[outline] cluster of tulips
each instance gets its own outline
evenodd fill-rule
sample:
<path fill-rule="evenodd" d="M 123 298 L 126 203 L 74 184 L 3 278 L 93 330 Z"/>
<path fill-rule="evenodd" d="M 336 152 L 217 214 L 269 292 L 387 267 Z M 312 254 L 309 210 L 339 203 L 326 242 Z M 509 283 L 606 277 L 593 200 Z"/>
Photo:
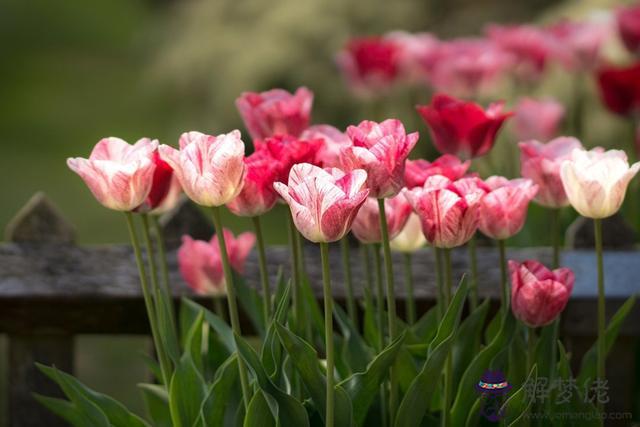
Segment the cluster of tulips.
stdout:
<path fill-rule="evenodd" d="M 441 156 L 433 161 L 407 159 L 419 140 L 418 132 L 408 134 L 400 120 L 364 121 L 343 132 L 329 125 L 310 125 L 313 94 L 304 87 L 292 94 L 282 89 L 241 95 L 236 104 L 252 139 L 254 151 L 248 156 L 239 131 L 214 136 L 191 131 L 180 136 L 179 149 L 144 138 L 132 145 L 118 138 L 103 138 L 87 158 L 68 158 L 68 166 L 83 179 L 97 200 L 106 207 L 126 214 L 158 360 L 150 362 L 159 384 L 142 384 L 154 425 L 196 426 L 205 425 L 370 425 L 419 426 L 424 420 L 448 426 L 475 425 L 482 398 L 473 388 L 486 368 L 502 368 L 520 388 L 501 408 L 514 423 L 536 409 L 536 403 L 523 398 L 524 383 L 540 376 L 570 376 L 568 357 L 558 339 L 557 320 L 571 294 L 575 274 L 559 265 L 559 244 L 556 238 L 552 270 L 535 260 L 507 262 L 505 241 L 522 230 L 531 200 L 549 208 L 556 221 L 559 210 L 569 204 L 595 224 L 599 272 L 598 341 L 584 363 L 580 378 L 587 383 L 605 380 L 604 363 L 608 346 L 605 331 L 601 220 L 618 212 L 640 163 L 630 166 L 623 151 L 586 150 L 575 137 L 559 137 L 547 142 L 521 141 L 521 179 L 494 176 L 484 179 L 470 170 L 475 159 L 489 152 L 503 123 L 512 115 L 498 102 L 487 107 L 437 93 L 429 105 L 417 107 Z M 185 236 L 177 256 L 184 281 L 197 293 L 215 296 L 215 313 L 185 298 L 176 321 L 161 233 L 151 233 L 158 214 L 174 208 L 182 191 L 195 203 L 211 209 L 217 233 L 209 243 Z M 76 425 L 147 425 L 146 421 L 62 372 L 43 366 L 43 371 L 60 383 L 70 402 L 38 397 L 46 405 Z M 279 202 L 289 205 L 292 280 L 270 284 L 260 218 Z M 482 335 L 489 305 L 479 302 L 474 239 L 477 230 L 496 242 L 500 250 L 501 308 Z M 433 248 L 438 286 L 437 305 L 418 319 L 414 305 L 410 256 L 427 243 Z M 306 276 L 300 236 L 319 244 L 323 275 L 323 311 L 318 306 Z M 361 243 L 366 274 L 372 257 L 375 265 L 364 286 L 364 301 L 355 300 L 346 237 L 350 231 Z M 328 243 L 341 241 L 348 313 L 333 304 Z M 391 250 L 406 253 L 407 318 L 398 318 Z M 252 218 L 256 231 L 236 237 L 223 227 L 220 212 L 223 205 L 236 215 Z M 455 287 L 451 264 L 451 249 L 465 245 L 469 247 L 471 275 Z M 261 273 L 261 292 L 245 284 L 241 276 L 244 261 L 256 242 Z M 262 339 L 259 352 L 242 337 L 237 299 L 249 315 Z M 577 396 L 571 409 L 597 413 L 597 407 Z M 146 258 L 140 246 L 133 214 L 141 216 Z M 460 316 L 467 299 L 470 313 L 462 322 Z M 361 328 L 357 305 L 365 310 Z M 334 315 L 342 333 L 334 333 Z M 227 296 L 226 310 L 219 297 Z"/>

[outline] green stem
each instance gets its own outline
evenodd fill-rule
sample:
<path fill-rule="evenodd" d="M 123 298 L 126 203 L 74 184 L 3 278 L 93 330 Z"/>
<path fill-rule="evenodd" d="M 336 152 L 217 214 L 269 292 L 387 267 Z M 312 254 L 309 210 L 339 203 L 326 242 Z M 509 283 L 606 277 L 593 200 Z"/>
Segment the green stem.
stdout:
<path fill-rule="evenodd" d="M 326 427 L 332 427 L 334 424 L 334 360 L 333 337 L 333 315 L 331 281 L 329 265 L 330 265 L 328 250 L 328 243 L 320 243 L 322 263 L 323 279 L 324 306 L 325 316 L 325 330 L 327 379 L 326 388 L 326 408 L 325 423 Z"/>
<path fill-rule="evenodd" d="M 153 228 L 156 239 L 158 254 L 160 260 L 162 283 L 163 281 L 163 290 L 169 309 L 170 320 L 173 330 L 177 331 L 175 313 L 173 301 L 173 297 L 170 283 L 168 266 L 166 254 L 166 247 L 162 228 L 160 226 L 157 216 L 153 215 L 151 217 L 151 224 Z"/>
<path fill-rule="evenodd" d="M 604 278 L 603 255 L 602 230 L 602 223 L 601 219 L 594 219 L 594 225 L 595 247 L 597 259 L 598 280 L 598 330 L 597 353 L 597 378 L 601 381 L 605 381 L 605 364 L 606 358 L 605 335 L 605 287 Z M 603 404 L 598 401 L 598 409 L 602 412 L 604 408 Z"/>
<path fill-rule="evenodd" d="M 412 261 L 412 253 L 403 253 L 404 268 L 405 286 L 406 290 L 405 309 L 407 321 L 409 325 L 413 325 L 416 320 L 416 309 L 414 297 L 414 286 L 413 282 Z"/>
<path fill-rule="evenodd" d="M 257 249 L 263 296 L 263 313 L 265 321 L 265 325 L 268 325 L 271 313 L 271 302 L 270 287 L 265 248 L 264 237 L 262 231 L 260 216 L 254 216 L 252 219 L 256 235 Z"/>
<path fill-rule="evenodd" d="M 391 343 L 396 337 L 396 313 L 395 292 L 391 254 L 387 221 L 386 216 L 384 199 L 378 199 L 379 215 L 382 241 L 383 253 L 385 264 L 388 319 L 389 339 Z M 395 418 L 395 413 L 397 405 L 397 379 L 394 367 L 391 367 L 390 371 L 389 406 L 389 413 L 390 425 L 394 426 Z"/>
<path fill-rule="evenodd" d="M 442 420 L 442 427 L 450 427 L 450 409 L 452 397 L 453 385 L 453 376 L 452 359 L 451 354 L 449 354 L 446 361 L 445 370 L 445 378 Z M 451 254 L 451 250 L 447 248 L 442 250 L 444 263 L 444 276 L 445 302 L 446 306 L 450 305 L 451 297 L 451 292 L 453 284 L 452 275 Z"/>
<path fill-rule="evenodd" d="M 435 269 L 437 288 L 437 304 L 438 318 L 441 319 L 444 315 L 445 308 L 444 304 L 445 300 L 444 289 L 444 283 L 442 269 L 442 249 L 435 247 L 433 248 L 435 257 L 434 264 L 435 262 Z"/>
<path fill-rule="evenodd" d="M 350 250 L 348 236 L 344 236 L 340 241 L 344 279 L 347 301 L 347 310 L 350 317 L 355 328 L 358 329 L 358 318 L 352 284 L 352 274 L 350 260 Z"/>
<path fill-rule="evenodd" d="M 365 298 L 365 305 L 367 310 L 371 310 L 373 306 L 372 297 L 374 290 L 374 286 L 372 274 L 370 268 L 369 245 L 365 244 L 361 244 L 360 249 L 361 254 L 362 258 L 363 272 L 364 281 L 363 286 Z"/>
<path fill-rule="evenodd" d="M 476 237 L 475 232 L 474 234 L 468 243 L 468 250 L 470 266 L 470 290 L 469 295 L 470 311 L 474 311 L 478 304 L 478 279 L 477 281 L 478 271 L 477 262 Z"/>
<path fill-rule="evenodd" d="M 560 209 L 551 209 L 551 233 L 553 257 L 552 260 L 552 269 L 558 269 L 560 262 L 560 253 L 561 249 L 560 240 Z M 549 327 L 551 327 L 553 339 L 549 347 L 549 368 L 550 366 L 549 379 L 550 383 L 554 382 L 556 374 L 557 344 L 559 329 L 560 316 L 558 316 Z"/>
<path fill-rule="evenodd" d="M 527 331 L 527 373 L 532 369 L 534 363 L 535 351 L 535 332 L 534 328 L 529 327 Z"/>
<path fill-rule="evenodd" d="M 382 272 L 382 264 L 380 254 L 380 244 L 373 244 L 373 255 L 376 278 L 376 295 L 377 317 L 378 335 L 379 333 L 378 342 L 378 350 L 381 351 L 384 347 L 384 313 L 385 307 L 383 283 Z"/>
<path fill-rule="evenodd" d="M 299 248 L 297 244 L 297 231 L 290 211 L 287 216 L 289 221 L 289 240 L 291 252 L 292 285 L 292 300 L 294 319 L 294 324 L 296 333 L 300 334 L 303 314 L 302 308 L 301 283 L 300 261 L 299 260 L 300 254 L 298 250 Z"/>
<path fill-rule="evenodd" d="M 212 209 L 214 226 L 217 234 L 226 286 L 227 302 L 231 326 L 234 333 L 239 336 L 242 336 L 238 311 L 235 286 L 232 272 L 228 256 L 219 207 L 214 206 Z M 242 358 L 238 357 L 238 364 L 239 374 L 245 410 L 246 411 L 252 395 L 249 386 L 246 367 Z"/>
<path fill-rule="evenodd" d="M 152 295 L 149 288 L 146 272 L 141 252 L 140 244 L 136 233 L 132 215 L 129 211 L 125 213 L 130 238 L 132 245 L 137 266 L 146 309 L 148 317 L 153 341 L 160 364 L 162 379 L 166 387 L 169 387 L 170 381 L 170 363 L 161 343 L 160 337 L 158 336 L 157 319 Z"/>
<path fill-rule="evenodd" d="M 506 249 L 505 240 L 498 240 L 499 252 L 500 256 L 501 286 L 501 307 L 506 314 L 509 298 L 507 280 L 507 268 Z"/>
<path fill-rule="evenodd" d="M 222 297 L 215 296 L 211 299 L 213 299 L 213 305 L 215 313 L 219 317 L 225 321 L 227 321 L 227 316 Z"/>
<path fill-rule="evenodd" d="M 584 80 L 581 74 L 579 74 L 572 79 L 573 83 L 573 106 L 571 114 L 572 118 L 572 134 L 581 141 L 583 136 L 584 112 Z"/>

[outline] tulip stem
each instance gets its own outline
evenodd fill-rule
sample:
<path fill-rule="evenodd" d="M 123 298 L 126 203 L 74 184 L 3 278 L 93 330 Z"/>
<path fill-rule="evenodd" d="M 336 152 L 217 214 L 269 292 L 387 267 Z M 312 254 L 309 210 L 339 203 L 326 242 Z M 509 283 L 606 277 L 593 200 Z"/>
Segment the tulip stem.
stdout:
<path fill-rule="evenodd" d="M 606 358 L 605 335 L 605 288 L 604 277 L 603 254 L 602 229 L 602 223 L 601 219 L 594 219 L 594 225 L 595 247 L 597 260 L 598 280 L 598 330 L 597 353 L 597 378 L 600 382 L 605 380 L 605 364 Z M 600 412 L 604 410 L 604 406 L 599 400 L 598 405 Z"/>
<path fill-rule="evenodd" d="M 530 326 L 527 330 L 527 372 L 531 370 L 533 366 L 534 362 L 535 352 L 535 329 Z"/>
<path fill-rule="evenodd" d="M 551 233 L 553 257 L 552 262 L 552 269 L 558 269 L 560 262 L 560 252 L 561 248 L 560 243 L 560 209 L 551 209 Z M 557 352 L 557 344 L 559 329 L 560 316 L 558 316 L 549 327 L 553 329 L 552 332 L 553 339 L 549 347 L 549 363 L 550 368 L 549 377 L 549 381 L 555 381 Z"/>
<path fill-rule="evenodd" d="M 437 288 L 437 306 L 438 318 L 441 320 L 444 315 L 445 308 L 444 305 L 444 285 L 442 267 L 442 249 L 435 247 L 433 248 L 435 257 L 434 261 L 435 265 L 435 269 Z"/>
<path fill-rule="evenodd" d="M 350 249 L 348 235 L 345 235 L 340 241 L 345 288 L 347 300 L 347 310 L 349 315 L 356 330 L 358 329 L 358 318 L 352 284 L 352 274 L 350 260 Z"/>
<path fill-rule="evenodd" d="M 470 266 L 470 271 L 471 275 L 470 279 L 470 290 L 469 297 L 470 311 L 474 311 L 478 304 L 478 283 L 477 279 L 478 271 L 477 262 L 476 237 L 475 233 L 474 233 L 468 243 L 468 250 Z"/>
<path fill-rule="evenodd" d="M 293 290 L 292 295 L 293 309 L 296 331 L 298 334 L 302 330 L 301 326 L 303 321 L 303 315 L 301 293 L 301 276 L 299 259 L 300 255 L 296 237 L 297 235 L 297 231 L 291 213 L 288 214 L 289 224 L 289 241 L 291 248 L 291 264 L 292 274 Z"/>
<path fill-rule="evenodd" d="M 265 323 L 268 326 L 271 312 L 271 299 L 269 277 L 268 273 L 265 249 L 264 238 L 261 225 L 260 216 L 253 216 L 252 220 L 256 235 L 257 249 L 263 296 L 263 311 Z"/>
<path fill-rule="evenodd" d="M 376 301 L 377 315 L 376 319 L 377 323 L 378 335 L 377 349 L 380 353 L 384 347 L 384 296 L 382 272 L 382 264 L 380 254 L 380 244 L 374 243 L 372 246 L 375 274 Z M 382 425 L 386 427 L 388 418 L 387 411 L 387 407 L 386 388 L 384 383 L 380 385 L 380 405 Z"/>
<path fill-rule="evenodd" d="M 168 389 L 170 382 L 169 367 L 170 363 L 162 345 L 158 335 L 157 320 L 152 296 L 149 289 L 146 272 L 141 252 L 140 243 L 136 233 L 132 214 L 129 212 L 125 212 L 126 219 L 130 238 L 138 270 L 139 277 L 150 326 L 152 337 L 159 361 L 161 370 L 163 382 Z"/>
<path fill-rule="evenodd" d="M 333 317 L 331 281 L 329 265 L 330 266 L 328 249 L 329 249 L 328 243 L 322 241 L 320 244 L 321 252 L 323 279 L 324 306 L 325 316 L 325 329 L 326 363 L 327 374 L 326 391 L 326 408 L 325 423 L 326 427 L 332 427 L 334 424 L 334 360 L 333 337 Z"/>
<path fill-rule="evenodd" d="M 177 325 L 175 315 L 172 292 L 170 283 L 168 266 L 166 254 L 166 244 L 165 244 L 163 231 L 159 223 L 157 216 L 151 215 L 150 217 L 152 226 L 155 234 L 158 252 L 161 268 L 161 273 L 163 284 L 163 289 L 167 303 L 170 308 L 169 313 L 172 327 L 177 331 L 176 326 Z"/>
<path fill-rule="evenodd" d="M 212 209 L 214 226 L 217 234 L 226 286 L 227 303 L 229 312 L 230 321 L 233 332 L 239 336 L 242 336 L 237 305 L 235 288 L 232 271 L 230 266 L 219 207 L 215 206 Z M 249 386 L 245 364 L 242 358 L 238 356 L 238 363 L 239 375 L 243 397 L 244 405 L 246 411 L 252 395 Z"/>
<path fill-rule="evenodd" d="M 453 377 L 452 358 L 450 353 L 446 359 L 445 372 L 444 397 L 443 402 L 442 427 L 448 427 L 450 424 L 450 410 L 453 386 Z M 453 284 L 452 275 L 451 250 L 447 248 L 442 250 L 444 265 L 444 271 L 445 305 L 447 308 L 450 303 L 451 299 L 451 293 Z"/>
<path fill-rule="evenodd" d="M 365 298 L 365 305 L 367 310 L 371 310 L 373 306 L 372 297 L 374 290 L 373 278 L 371 273 L 370 266 L 369 245 L 365 244 L 361 244 L 360 249 L 361 254 L 362 258 L 363 268 L 364 286 L 363 286 Z"/>
<path fill-rule="evenodd" d="M 509 299 L 507 284 L 507 268 L 506 251 L 506 247 L 505 240 L 498 240 L 500 260 L 501 282 L 501 305 L 505 314 L 507 310 L 507 306 Z"/>
<path fill-rule="evenodd" d="M 405 306 L 406 318 L 409 325 L 413 325 L 416 320 L 416 309 L 414 297 L 414 288 L 412 266 L 412 253 L 403 253 L 405 283 L 406 293 Z"/>
<path fill-rule="evenodd" d="M 216 296 L 212 297 L 214 310 L 216 315 L 222 319 L 222 320 L 227 321 L 227 317 L 225 308 L 223 298 Z"/>

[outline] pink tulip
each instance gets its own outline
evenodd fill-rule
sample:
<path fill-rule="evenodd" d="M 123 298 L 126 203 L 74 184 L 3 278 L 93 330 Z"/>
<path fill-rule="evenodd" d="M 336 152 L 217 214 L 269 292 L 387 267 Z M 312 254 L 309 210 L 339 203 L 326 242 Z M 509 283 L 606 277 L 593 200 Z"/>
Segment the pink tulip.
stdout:
<path fill-rule="evenodd" d="M 620 36 L 624 44 L 629 51 L 635 54 L 640 53 L 640 4 L 636 4 L 621 8 L 616 12 L 616 19 Z"/>
<path fill-rule="evenodd" d="M 305 87 L 301 87 L 293 94 L 281 89 L 273 89 L 262 93 L 250 92 L 244 92 L 236 101 L 236 105 L 249 133 L 254 140 L 279 135 L 288 135 L 299 136 L 303 130 L 308 127 L 313 101 L 313 93 Z"/>
<path fill-rule="evenodd" d="M 453 154 L 464 159 L 478 157 L 487 153 L 494 145 L 497 133 L 506 119 L 510 117 L 512 113 L 503 111 L 504 102 L 497 102 L 492 104 L 485 110 L 478 104 L 461 100 L 442 94 L 435 94 L 430 105 L 416 107 L 418 112 L 429 127 L 435 147 L 443 154 Z"/>
<path fill-rule="evenodd" d="M 329 125 L 312 125 L 301 134 L 300 139 L 310 141 L 317 140 L 321 140 L 322 144 L 318 149 L 313 163 L 324 168 L 331 167 L 340 167 L 340 154 L 342 147 L 351 146 L 351 141 L 347 135 L 334 127 Z"/>
<path fill-rule="evenodd" d="M 575 280 L 574 273 L 568 268 L 561 268 L 551 271 L 538 261 L 532 260 L 519 263 L 510 259 L 509 266 L 511 277 L 511 307 L 515 317 L 528 326 L 533 328 L 547 325 L 553 322 L 564 309 L 569 299 Z"/>
<path fill-rule="evenodd" d="M 398 194 L 404 184 L 404 176 L 405 162 L 410 152 L 417 142 L 419 136 L 417 132 L 406 135 L 404 125 L 398 120 L 392 118 L 379 123 L 368 121 L 363 121 L 357 126 L 349 126 L 347 133 L 354 145 L 343 148 L 341 152 L 341 162 L 344 170 L 364 169 L 367 173 L 367 187 L 370 191 L 370 197 L 385 198 Z"/>
<path fill-rule="evenodd" d="M 410 189 L 417 187 L 422 187 L 429 176 L 437 175 L 442 175 L 453 181 L 460 179 L 464 176 L 472 162 L 469 160 L 463 162 L 454 155 L 444 154 L 432 162 L 423 159 L 411 160 L 407 160 L 405 167 L 405 186 Z"/>
<path fill-rule="evenodd" d="M 556 43 L 555 55 L 568 71 L 591 71 L 600 63 L 601 57 L 601 48 L 607 39 L 611 35 L 612 29 L 610 23 L 606 20 L 586 20 L 578 22 L 564 20 L 548 28 Z"/>
<path fill-rule="evenodd" d="M 96 199 L 104 206 L 110 209 L 121 211 L 131 211 L 139 207 L 148 197 L 152 188 L 156 166 L 154 156 L 158 144 L 157 140 L 152 140 L 144 138 L 131 145 L 119 138 L 110 137 L 100 140 L 93 149 L 88 159 L 82 158 L 67 158 L 67 166 L 82 178 Z"/>
<path fill-rule="evenodd" d="M 257 151 L 245 158 L 245 164 L 246 172 L 242 189 L 238 196 L 229 202 L 227 206 L 232 213 L 239 216 L 252 217 L 261 215 L 271 210 L 275 204 L 278 198 L 277 194 L 274 189 L 273 185 L 279 175 L 279 166 L 270 156 L 266 155 L 264 151 Z"/>
<path fill-rule="evenodd" d="M 476 178 L 464 178 L 454 182 L 443 176 L 436 175 L 427 179 L 423 187 L 410 190 L 406 189 L 402 192 L 420 218 L 423 232 L 428 242 L 437 248 L 451 248 L 463 245 L 470 240 L 477 228 L 479 203 L 484 193 Z"/>
<path fill-rule="evenodd" d="M 412 211 L 403 229 L 390 242 L 390 246 L 392 250 L 407 253 L 413 253 L 424 246 L 427 242 L 422 232 L 420 219 L 416 213 Z"/>
<path fill-rule="evenodd" d="M 190 199 L 203 206 L 222 206 L 237 196 L 241 190 L 245 173 L 244 158 L 244 144 L 240 136 L 240 132 L 236 130 L 229 133 L 216 136 L 212 136 L 196 132 L 190 132 L 182 134 L 179 141 L 180 151 L 164 144 L 159 148 L 161 157 L 172 167 L 184 191 Z"/>
<path fill-rule="evenodd" d="M 328 171 L 307 163 L 302 163 L 294 166 L 291 170 L 288 181 L 288 185 L 277 181 L 274 185 L 275 189 L 289 205 L 295 225 L 305 238 L 314 242 L 331 242 L 339 240 L 348 233 L 359 209 L 365 201 L 369 192 L 364 186 L 368 174 L 363 170 L 354 170 L 346 174 L 340 170 L 335 168 Z"/>
<path fill-rule="evenodd" d="M 261 140 L 254 140 L 255 150 L 270 159 L 277 171 L 276 181 L 282 182 L 288 179 L 290 170 L 295 164 L 302 163 L 313 163 L 317 157 L 317 154 L 323 145 L 323 140 L 319 139 L 305 140 L 288 135 L 279 135 Z"/>
<path fill-rule="evenodd" d="M 561 164 L 566 160 L 570 159 L 573 149 L 583 147 L 577 139 L 570 137 L 559 137 L 545 144 L 534 140 L 520 143 L 521 157 L 521 175 L 537 185 L 539 190 L 534 200 L 541 205 L 552 208 L 559 208 L 569 205 L 560 175 Z"/>
<path fill-rule="evenodd" d="M 337 56 L 336 61 L 347 82 L 353 90 L 364 95 L 370 95 L 376 91 L 386 89 L 395 82 L 400 72 L 399 60 L 400 46 L 393 40 L 378 36 L 351 39 Z"/>
<path fill-rule="evenodd" d="M 558 135 L 561 123 L 565 116 L 565 109 L 563 105 L 554 99 L 537 100 L 525 97 L 520 99 L 515 109 L 513 123 L 516 136 L 520 141 L 532 139 L 537 139 L 543 141 L 547 141 Z"/>
<path fill-rule="evenodd" d="M 353 223 L 352 232 L 359 241 L 363 243 L 380 243 L 382 239 L 380 225 L 380 212 L 377 200 L 369 197 L 359 210 Z M 412 211 L 412 207 L 403 195 L 400 194 L 391 198 L 385 199 L 385 211 L 389 235 L 389 239 L 392 239 L 398 235 L 405 225 Z"/>
<path fill-rule="evenodd" d="M 513 236 L 521 230 L 525 223 L 528 206 L 538 190 L 538 186 L 528 179 L 519 179 L 509 180 L 503 177 L 493 176 L 484 181 L 490 190 L 482 199 L 480 203 L 479 228 L 482 233 L 495 240 L 503 240 Z"/>
<path fill-rule="evenodd" d="M 397 62 L 400 73 L 405 80 L 410 83 L 424 83 L 429 81 L 433 67 L 437 61 L 440 43 L 441 43 L 435 36 L 429 33 L 418 33 L 414 34 L 401 31 L 395 31 L 385 35 L 384 39 L 394 42 L 397 47 Z"/>
<path fill-rule="evenodd" d="M 173 170 L 169 165 L 169 164 L 162 160 L 157 150 L 152 154 L 152 160 L 155 165 L 153 176 L 151 189 L 147 197 L 143 203 L 134 210 L 137 212 L 149 212 L 155 210 L 158 206 L 162 204 L 165 199 L 168 195 L 173 181 Z"/>
<path fill-rule="evenodd" d="M 225 293 L 226 289 L 221 255 L 217 235 L 213 236 L 209 242 L 193 239 L 185 234 L 182 238 L 182 244 L 177 253 L 179 268 L 183 278 L 187 284 L 195 293 L 203 295 L 220 295 Z M 240 234 L 236 239 L 231 231 L 224 229 L 225 244 L 232 269 L 239 273 L 243 273 L 245 261 L 255 242 L 255 235 L 247 232 Z"/>

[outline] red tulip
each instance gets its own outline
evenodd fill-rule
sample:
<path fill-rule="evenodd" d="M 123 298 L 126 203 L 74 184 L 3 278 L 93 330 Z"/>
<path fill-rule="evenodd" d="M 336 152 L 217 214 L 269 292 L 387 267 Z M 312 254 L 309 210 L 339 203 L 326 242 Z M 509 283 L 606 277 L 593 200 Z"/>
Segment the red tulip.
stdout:
<path fill-rule="evenodd" d="M 640 61 L 628 67 L 619 68 L 609 67 L 600 69 L 597 75 L 601 98 L 606 106 L 613 112 L 622 115 L 634 114 L 640 107 Z"/>
<path fill-rule="evenodd" d="M 236 105 L 249 133 L 254 140 L 279 135 L 289 135 L 298 136 L 308 127 L 313 101 L 313 93 L 305 87 L 301 87 L 293 94 L 281 89 L 273 89 L 262 93 L 244 92 L 236 101 Z"/>
<path fill-rule="evenodd" d="M 179 181 L 177 177 L 173 174 L 170 182 L 169 189 L 165 197 L 150 213 L 154 215 L 161 215 L 174 209 L 178 204 L 181 198 L 183 191 Z"/>
<path fill-rule="evenodd" d="M 222 261 L 217 235 L 212 238 L 209 242 L 193 239 L 185 234 L 182 238 L 182 244 L 177 253 L 179 268 L 183 278 L 187 284 L 195 293 L 203 295 L 217 295 L 224 294 L 226 290 Z M 225 244 L 231 267 L 238 273 L 243 273 L 245 261 L 255 242 L 255 235 L 248 232 L 240 234 L 236 239 L 228 229 L 224 229 Z"/>
<path fill-rule="evenodd" d="M 227 204 L 230 211 L 239 216 L 252 217 L 261 215 L 272 209 L 276 202 L 278 197 L 273 187 L 273 185 L 280 173 L 279 164 L 263 151 L 257 151 L 244 159 L 246 171 L 242 190 L 238 196 Z"/>
<path fill-rule="evenodd" d="M 423 232 L 428 242 L 439 248 L 450 248 L 460 246 L 469 241 L 477 229 L 479 203 L 484 193 L 480 188 L 480 184 L 475 182 L 477 178 L 465 178 L 453 182 L 444 176 L 436 175 L 427 179 L 423 187 L 410 190 L 406 189 L 402 192 L 420 218 Z"/>
<path fill-rule="evenodd" d="M 571 137 L 559 137 L 545 144 L 533 140 L 520 143 L 521 157 L 521 173 L 523 177 L 531 180 L 537 185 L 539 190 L 535 197 L 535 201 L 544 206 L 552 208 L 560 208 L 569 204 L 560 175 L 561 164 L 566 160 L 570 160 L 573 149 L 582 147 L 580 141 Z"/>
<path fill-rule="evenodd" d="M 337 58 L 337 63 L 347 81 L 354 90 L 367 92 L 373 90 L 386 88 L 394 83 L 400 72 L 399 61 L 400 48 L 395 41 L 377 36 L 350 39 Z"/>
<path fill-rule="evenodd" d="M 347 134 L 353 143 L 353 146 L 344 147 L 341 152 L 341 162 L 344 170 L 364 169 L 367 173 L 367 187 L 370 191 L 370 196 L 376 198 L 385 198 L 398 194 L 404 184 L 404 176 L 405 162 L 410 152 L 417 142 L 419 136 L 417 132 L 406 135 L 404 125 L 398 120 L 394 119 L 389 119 L 382 122 L 364 121 L 357 126 L 349 126 Z"/>
<path fill-rule="evenodd" d="M 288 135 L 279 135 L 274 137 L 270 137 L 263 140 L 255 140 L 254 144 L 256 152 L 261 152 L 262 155 L 271 159 L 277 170 L 276 181 L 283 182 L 287 180 L 291 169 L 295 164 L 302 163 L 313 163 L 323 143 L 322 139 L 304 140 Z"/>
<path fill-rule="evenodd" d="M 100 140 L 93 149 L 88 159 L 82 158 L 67 158 L 67 166 L 80 176 L 98 201 L 107 208 L 120 211 L 131 211 L 137 208 L 146 201 L 152 189 L 156 165 L 154 158 L 157 149 L 158 141 L 145 138 L 141 139 L 132 145 L 119 138 L 110 137 Z"/>
<path fill-rule="evenodd" d="M 405 167 L 405 186 L 410 189 L 416 187 L 422 187 L 429 176 L 437 175 L 442 175 L 453 181 L 462 178 L 472 163 L 468 160 L 463 162 L 455 156 L 448 154 L 444 154 L 432 162 L 423 159 L 411 160 L 407 160 Z"/>
<path fill-rule="evenodd" d="M 484 181 L 490 190 L 482 199 L 480 203 L 479 228 L 481 232 L 492 239 L 503 240 L 513 236 L 521 230 L 525 222 L 528 206 L 538 190 L 538 186 L 528 179 L 519 179 L 509 180 L 503 177 L 493 176 Z"/>
<path fill-rule="evenodd" d="M 353 223 L 352 232 L 359 241 L 363 243 L 380 243 L 382 239 L 380 225 L 380 212 L 377 200 L 369 197 L 359 210 Z M 400 233 L 405 225 L 412 211 L 412 207 L 403 195 L 400 194 L 391 198 L 385 199 L 385 211 L 389 235 L 389 239 L 392 239 Z"/>
<path fill-rule="evenodd" d="M 418 112 L 429 127 L 435 147 L 442 153 L 454 154 L 464 159 L 482 156 L 490 150 L 495 142 L 496 135 L 505 120 L 513 114 L 509 112 L 503 112 L 504 102 L 492 103 L 485 111 L 476 103 L 463 101 L 443 94 L 437 94 L 433 97 L 430 105 L 417 107 Z"/>
<path fill-rule="evenodd" d="M 575 277 L 573 272 L 568 268 L 561 268 L 551 271 L 538 261 L 532 260 L 519 263 L 510 259 L 509 266 L 511 274 L 511 307 L 515 317 L 528 326 L 533 328 L 547 325 L 553 322 L 565 308 L 573 288 Z"/>
<path fill-rule="evenodd" d="M 537 100 L 525 97 L 520 99 L 515 109 L 513 121 L 515 133 L 519 141 L 534 139 L 545 141 L 549 140 L 557 135 L 562 121 L 565 115 L 565 109 L 563 105 L 554 99 Z"/>
<path fill-rule="evenodd" d="M 158 151 L 157 150 L 153 152 L 152 160 L 155 165 L 152 181 L 151 189 L 147 197 L 143 203 L 134 210 L 138 212 L 149 212 L 154 210 L 163 203 L 165 199 L 168 195 L 173 181 L 173 170 L 169 164 L 160 158 Z"/>
<path fill-rule="evenodd" d="M 367 176 L 366 171 L 358 169 L 346 174 L 338 169 L 324 170 L 316 166 L 306 163 L 296 165 L 292 168 L 286 185 L 280 182 L 274 184 L 275 189 L 289 205 L 294 222 L 297 228 L 304 237 L 313 242 L 331 242 L 339 240 L 347 234 L 359 209 L 365 201 L 369 192 L 364 186 Z"/>
<path fill-rule="evenodd" d="M 626 7 L 620 8 L 616 13 L 616 19 L 620 36 L 624 44 L 630 52 L 636 54 L 640 53 L 640 3 Z"/>
<path fill-rule="evenodd" d="M 313 163 L 324 168 L 331 167 L 340 167 L 340 154 L 342 147 L 351 146 L 351 141 L 347 135 L 334 127 L 329 125 L 314 125 L 305 130 L 301 135 L 299 139 L 306 140 L 321 140 L 322 144 L 318 149 Z"/>

